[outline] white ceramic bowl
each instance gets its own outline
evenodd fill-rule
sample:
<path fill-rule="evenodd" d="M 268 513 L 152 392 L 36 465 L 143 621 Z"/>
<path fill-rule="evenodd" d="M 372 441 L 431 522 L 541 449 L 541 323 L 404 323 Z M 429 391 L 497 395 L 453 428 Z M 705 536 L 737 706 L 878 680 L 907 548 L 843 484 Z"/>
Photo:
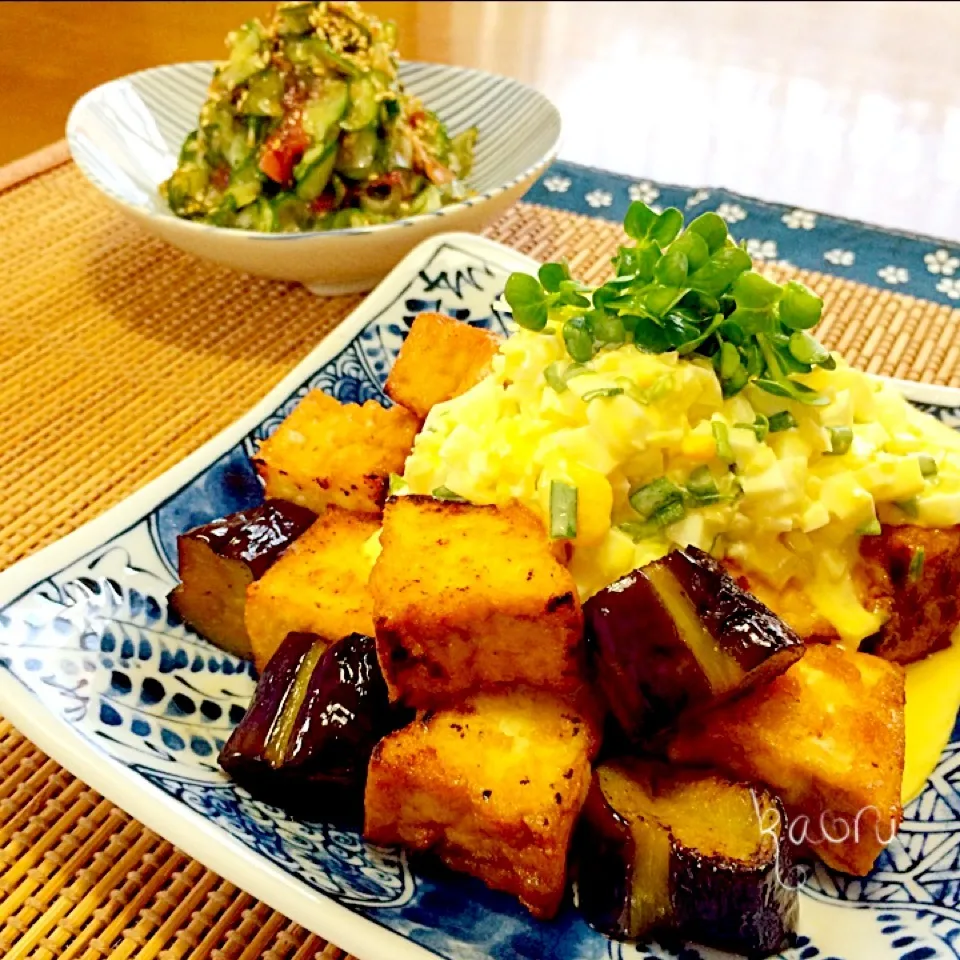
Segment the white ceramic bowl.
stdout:
<path fill-rule="evenodd" d="M 382 225 L 343 230 L 289 234 L 264 234 L 191 222 L 173 216 L 158 192 L 158 185 L 172 173 L 183 139 L 195 127 L 213 70 L 213 63 L 195 62 L 152 68 L 105 84 L 85 94 L 73 107 L 67 123 L 67 138 L 73 158 L 88 180 L 122 211 L 149 232 L 186 251 L 241 271 L 277 279 L 301 281 L 317 293 L 328 294 L 368 290 L 423 238 L 442 231 L 479 231 L 520 197 L 557 154 L 561 125 L 559 112 L 545 96 L 514 80 L 470 69 L 406 61 L 399 72 L 406 88 L 438 113 L 452 134 L 476 124 L 479 130 L 474 169 L 467 183 L 477 194 L 438 211 Z"/>

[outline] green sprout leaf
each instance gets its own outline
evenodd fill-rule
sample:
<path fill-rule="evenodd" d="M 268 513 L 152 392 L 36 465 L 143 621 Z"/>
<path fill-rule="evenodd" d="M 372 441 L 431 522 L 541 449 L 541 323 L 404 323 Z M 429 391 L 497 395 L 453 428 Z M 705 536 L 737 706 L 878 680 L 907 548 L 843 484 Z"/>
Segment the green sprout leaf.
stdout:
<path fill-rule="evenodd" d="M 716 212 L 706 212 L 693 220 L 687 228 L 687 232 L 699 234 L 707 244 L 709 254 L 712 254 L 724 246 L 728 236 L 728 231 L 726 223 Z"/>
<path fill-rule="evenodd" d="M 511 308 L 515 322 L 520 326 L 535 331 L 543 330 L 547 323 L 548 311 L 543 288 L 538 280 L 526 274 L 514 273 L 507 280 L 503 294 Z"/>
<path fill-rule="evenodd" d="M 542 265 L 538 272 L 539 280 L 544 290 L 553 293 L 558 292 L 561 288 L 561 283 L 571 279 L 568 265 L 564 262 L 557 263 L 547 263 Z"/>
<path fill-rule="evenodd" d="M 715 213 L 702 213 L 683 230 L 683 214 L 673 207 L 658 214 L 640 200 L 631 204 L 624 219 L 624 231 L 633 242 L 620 247 L 612 261 L 616 275 L 593 290 L 574 281 L 565 262 L 543 264 L 536 277 L 515 273 L 507 281 L 505 295 L 518 325 L 532 331 L 560 332 L 571 360 L 584 365 L 600 352 L 632 343 L 640 350 L 652 353 L 675 351 L 681 356 L 705 358 L 712 364 L 725 397 L 732 397 L 751 383 L 767 393 L 805 405 L 822 406 L 830 401 L 797 379 L 817 367 L 834 370 L 836 361 L 807 331 L 820 320 L 823 301 L 802 284 L 794 281 L 780 285 L 753 270 L 750 256 L 728 236 L 726 223 Z M 545 372 L 546 381 L 560 393 L 566 388 L 566 379 L 558 365 Z M 757 434 L 778 431 L 773 423 L 752 425 Z"/>
<path fill-rule="evenodd" d="M 634 201 L 628 209 L 624 219 L 623 226 L 624 232 L 633 239 L 638 240 L 647 238 L 652 227 L 657 222 L 658 216 L 649 206 L 640 201 Z"/>

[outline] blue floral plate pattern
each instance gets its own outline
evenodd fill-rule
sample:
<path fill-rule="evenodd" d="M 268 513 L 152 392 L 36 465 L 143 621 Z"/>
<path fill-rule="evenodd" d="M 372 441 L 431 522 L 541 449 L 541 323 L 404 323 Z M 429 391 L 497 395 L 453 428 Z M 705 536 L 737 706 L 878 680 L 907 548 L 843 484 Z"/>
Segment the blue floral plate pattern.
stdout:
<path fill-rule="evenodd" d="M 307 390 L 317 387 L 345 401 L 387 400 L 381 387 L 412 319 L 421 309 L 440 310 L 481 327 L 505 328 L 499 297 L 507 273 L 535 266 L 513 250 L 467 234 L 445 234 L 419 245 L 345 322 L 246 416 L 164 476 L 69 537 L 0 574 L 0 704 L 4 713 L 45 752 L 160 834 L 237 885 L 364 960 L 442 957 L 463 960 L 631 960 L 669 957 L 698 960 L 720 956 L 697 947 L 673 951 L 652 944 L 621 946 L 588 929 L 569 905 L 552 924 L 534 922 L 512 899 L 437 867 L 410 864 L 403 852 L 365 844 L 356 833 L 295 821 L 226 780 L 216 766 L 216 754 L 244 709 L 255 684 L 249 664 L 221 652 L 180 624 L 168 611 L 165 597 L 175 582 L 176 534 L 202 522 L 254 504 L 263 497 L 249 458 L 257 440 L 270 433 Z M 911 960 L 960 956 L 960 737 L 956 732 L 924 794 L 909 806 L 900 838 L 885 851 L 871 877 L 857 881 L 819 870 L 804 889 L 800 936 L 784 955 L 789 960 L 866 957 Z M 960 391 L 904 384 L 906 395 L 952 424 L 960 424 Z"/>

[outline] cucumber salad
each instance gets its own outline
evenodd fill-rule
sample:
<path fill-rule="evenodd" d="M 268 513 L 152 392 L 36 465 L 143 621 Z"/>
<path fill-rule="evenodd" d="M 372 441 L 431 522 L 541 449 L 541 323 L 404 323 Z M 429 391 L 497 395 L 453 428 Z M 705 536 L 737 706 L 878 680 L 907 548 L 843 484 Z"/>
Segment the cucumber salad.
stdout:
<path fill-rule="evenodd" d="M 387 222 L 432 211 L 469 195 L 463 179 L 469 175 L 478 130 L 471 128 L 451 137 L 438 117 L 417 98 L 405 92 L 399 78 L 395 25 L 366 14 L 353 2 L 288 2 L 278 4 L 267 26 L 255 19 L 228 35 L 229 58 L 217 66 L 196 129 L 185 139 L 175 171 L 159 190 L 176 216 L 221 226 L 268 232 L 340 229 Z"/>

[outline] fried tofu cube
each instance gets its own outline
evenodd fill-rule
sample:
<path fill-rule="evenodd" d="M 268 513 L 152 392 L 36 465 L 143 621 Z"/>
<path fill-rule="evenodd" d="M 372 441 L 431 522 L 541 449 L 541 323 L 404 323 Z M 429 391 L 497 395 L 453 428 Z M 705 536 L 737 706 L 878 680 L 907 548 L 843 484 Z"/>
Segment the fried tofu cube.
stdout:
<path fill-rule="evenodd" d="M 195 528 L 178 537 L 178 566 L 181 583 L 170 593 L 169 603 L 183 620 L 216 645 L 240 657 L 251 657 L 251 645 L 244 621 L 247 588 L 253 581 L 262 577 L 288 546 L 315 521 L 315 514 L 305 508 L 283 501 L 269 500 L 259 506 L 239 512 Z"/>
<path fill-rule="evenodd" d="M 549 693 L 521 689 L 476 695 L 454 707 L 428 712 L 380 742 L 371 757 L 365 796 L 365 836 L 374 843 L 399 844 L 413 851 L 433 850 L 451 868 L 473 875 L 492 888 L 514 894 L 536 917 L 549 918 L 557 912 L 565 887 L 567 853 L 574 827 L 590 786 L 592 758 L 598 747 L 598 732 L 587 712 L 580 712 L 568 702 Z"/>
<path fill-rule="evenodd" d="M 489 373 L 491 360 L 499 348 L 502 339 L 491 332 L 453 319 L 439 313 L 421 313 L 414 320 L 389 375 L 385 388 L 387 395 L 423 420 L 434 405 L 460 395 L 468 390 Z"/>
<path fill-rule="evenodd" d="M 683 725 L 668 746 L 669 757 L 676 762 L 717 766 L 742 779 L 762 782 L 779 794 L 785 805 L 792 839 L 813 850 L 829 867 L 860 876 L 865 875 L 899 827 L 905 742 L 903 669 L 877 657 L 832 646 L 810 646 L 802 659 L 771 683 Z"/>
<path fill-rule="evenodd" d="M 413 707 L 430 706 L 472 690 L 504 684 L 523 683 L 560 690 L 572 690 L 581 684 L 583 618 L 575 582 L 567 569 L 557 561 L 540 519 L 518 503 L 503 508 L 437 500 L 420 495 L 390 499 L 385 510 L 380 552 L 370 580 L 378 654 L 391 697 Z"/>
<path fill-rule="evenodd" d="M 379 517 L 330 507 L 283 555 L 263 577 L 248 587 L 245 621 L 256 666 L 261 672 L 289 632 L 313 633 L 333 642 L 352 633 L 372 635 L 373 628 L 368 580 L 374 557 L 365 546 L 379 528 Z"/>
<path fill-rule="evenodd" d="M 390 473 L 401 473 L 418 429 L 418 420 L 404 407 L 385 408 L 372 399 L 362 405 L 341 403 L 318 389 L 306 395 L 270 437 L 262 442 L 253 463 L 265 485 L 266 495 L 301 504 L 319 514 L 330 504 L 358 512 L 377 513 L 383 508 Z"/>
<path fill-rule="evenodd" d="M 861 555 L 871 580 L 888 594 L 889 617 L 877 635 L 868 639 L 862 646 L 864 650 L 896 663 L 908 664 L 949 646 L 952 633 L 960 622 L 960 527 L 938 529 L 907 526 L 884 526 L 879 536 L 864 537 L 861 542 Z"/>

